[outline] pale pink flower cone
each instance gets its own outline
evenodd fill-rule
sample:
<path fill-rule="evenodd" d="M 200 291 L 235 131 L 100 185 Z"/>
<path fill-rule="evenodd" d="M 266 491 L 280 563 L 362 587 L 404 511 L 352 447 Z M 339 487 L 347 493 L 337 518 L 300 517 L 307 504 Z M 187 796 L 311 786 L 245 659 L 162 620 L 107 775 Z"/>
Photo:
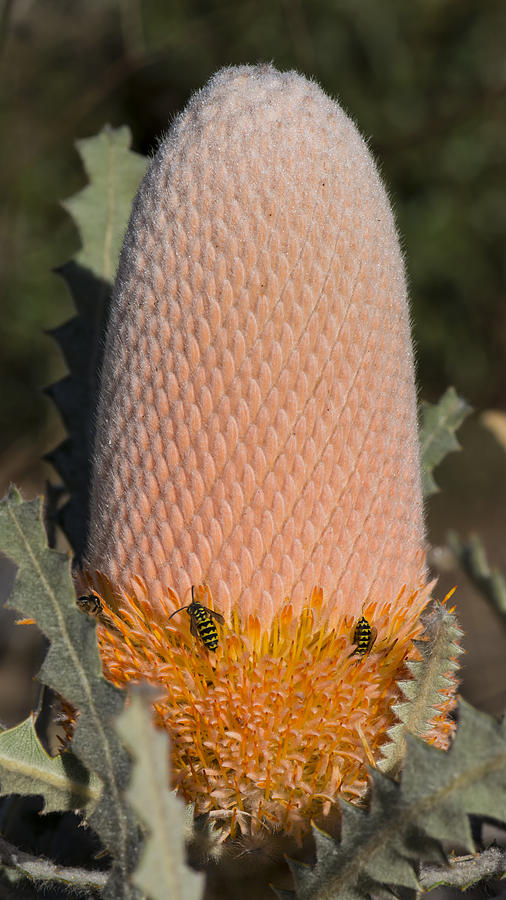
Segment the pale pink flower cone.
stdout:
<path fill-rule="evenodd" d="M 98 419 L 87 568 L 100 570 L 112 583 L 128 590 L 136 574 L 145 580 L 152 603 L 161 603 L 170 587 L 186 603 L 190 586 L 205 583 L 222 614 L 257 612 L 267 626 L 287 596 L 297 614 L 316 585 L 331 604 L 330 620 L 346 610 L 358 616 L 367 598 L 395 598 L 405 583 L 411 592 L 421 583 L 424 533 L 417 435 L 413 362 L 403 262 L 388 199 L 368 149 L 350 119 L 319 87 L 293 72 L 281 73 L 268 65 L 220 70 L 177 118 L 156 155 L 136 199 L 120 263 L 107 336 Z"/>
<path fill-rule="evenodd" d="M 381 760 L 402 692 L 397 683 L 410 676 L 405 662 L 418 654 L 412 642 L 424 632 L 420 615 L 430 596 L 423 563 L 423 523 L 412 354 L 403 264 L 388 200 L 366 146 L 342 110 L 304 77 L 265 66 L 223 69 L 193 99 L 168 132 L 139 191 L 123 248 L 108 330 L 99 409 L 87 567 L 81 581 L 98 592 L 98 636 L 104 675 L 120 687 L 141 679 L 156 685 L 155 722 L 171 734 L 173 786 L 222 828 L 222 835 L 284 829 L 299 840 L 316 816 L 328 823 L 340 796 L 359 803 L 367 788 L 367 767 Z M 426 715 L 424 738 L 442 748 L 451 739 L 455 681 L 450 676 Z"/>

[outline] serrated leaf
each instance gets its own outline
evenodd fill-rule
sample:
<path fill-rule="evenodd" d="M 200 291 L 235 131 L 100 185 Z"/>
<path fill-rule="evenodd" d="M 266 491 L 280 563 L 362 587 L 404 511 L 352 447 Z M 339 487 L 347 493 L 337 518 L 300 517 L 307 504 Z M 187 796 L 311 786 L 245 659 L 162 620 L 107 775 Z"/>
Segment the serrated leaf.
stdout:
<path fill-rule="evenodd" d="M 407 754 L 400 784 L 376 770 L 371 772 L 373 782 L 371 808 L 367 814 L 347 814 L 343 803 L 342 839 L 331 846 L 326 842 L 318 849 L 313 886 L 295 891 L 298 900 L 356 900 L 374 893 L 375 884 L 403 886 L 416 889 L 415 861 L 422 860 L 441 862 L 443 856 L 440 841 L 461 841 L 472 850 L 472 841 L 468 817 L 472 814 L 492 817 L 501 821 L 506 820 L 506 722 L 500 724 L 461 701 L 458 731 L 450 751 L 443 752 L 410 735 L 407 736 Z"/>
<path fill-rule="evenodd" d="M 72 752 L 67 750 L 59 756 L 51 757 L 40 743 L 35 728 L 34 718 L 31 714 L 24 722 L 0 734 L 0 773 L 1 795 L 14 794 L 26 795 L 41 794 L 44 799 L 44 813 L 76 810 L 77 808 L 90 815 L 101 793 L 101 785 L 97 776 L 84 768 Z"/>
<path fill-rule="evenodd" d="M 124 694 L 103 678 L 96 640 L 94 623 L 77 610 L 68 556 L 49 549 L 42 521 L 42 502 L 40 498 L 24 502 L 15 488 L 11 488 L 7 497 L 0 502 L 0 550 L 17 565 L 17 573 L 13 591 L 8 606 L 35 620 L 51 643 L 39 677 L 78 709 L 79 715 L 71 747 L 78 759 L 100 779 L 104 789 L 88 821 L 116 861 L 104 895 L 118 900 L 137 897 L 135 889 L 128 884 L 128 873 L 135 864 L 138 847 L 137 826 L 121 797 L 129 775 L 129 759 L 109 721 L 124 705 Z"/>
<path fill-rule="evenodd" d="M 407 662 L 412 679 L 398 683 L 407 700 L 392 707 L 399 721 L 388 730 L 389 742 L 382 747 L 383 758 L 378 765 L 379 770 L 391 775 L 397 775 L 406 752 L 406 734 L 423 737 L 429 733 L 435 716 L 444 698 L 444 693 L 453 684 L 451 676 L 459 666 L 455 659 L 463 652 L 459 645 L 463 633 L 454 614 L 450 612 L 441 604 L 435 603 L 425 621 L 427 641 L 418 641 L 416 645 L 423 659 Z"/>
<path fill-rule="evenodd" d="M 69 368 L 69 374 L 45 390 L 57 406 L 69 436 L 45 458 L 58 472 L 70 497 L 62 509 L 56 507 L 53 511 L 53 517 L 63 530 L 72 546 L 78 561 L 84 553 L 88 518 L 89 491 L 96 405 L 103 348 L 102 335 L 105 326 L 107 301 L 112 287 L 73 261 L 60 268 L 59 272 L 67 283 L 78 311 L 78 316 L 51 332 L 61 349 Z"/>
<path fill-rule="evenodd" d="M 186 823 L 184 804 L 169 790 L 169 742 L 166 734 L 154 728 L 151 723 L 151 706 L 147 695 L 152 693 L 140 688 L 132 689 L 130 705 L 117 720 L 117 731 L 132 754 L 134 759 L 130 784 L 127 791 L 128 800 L 148 831 L 138 867 L 133 876 L 134 883 L 152 900 L 198 900 L 203 896 L 204 876 L 185 866 L 184 840 Z"/>
<path fill-rule="evenodd" d="M 124 236 L 130 213 L 133 197 L 146 170 L 147 162 L 145 158 L 131 150 L 131 133 L 127 126 L 114 129 L 106 125 L 99 134 L 93 137 L 77 141 L 76 145 L 89 181 L 87 186 L 63 203 L 64 208 L 71 214 L 79 231 L 82 247 L 76 258 L 77 263 L 108 283 L 114 279 Z"/>
<path fill-rule="evenodd" d="M 506 718 L 499 724 L 494 718 L 476 710 L 461 699 L 459 705 L 459 725 L 454 743 L 448 752 L 439 751 L 408 735 L 409 749 L 402 780 L 409 797 L 417 800 L 423 797 L 426 816 L 425 829 L 439 839 L 452 837 L 451 829 L 454 823 L 445 821 L 453 807 L 455 822 L 459 816 L 475 814 L 495 818 L 501 821 L 506 821 Z M 422 777 L 430 778 L 430 800 L 427 796 L 427 786 L 422 783 Z M 468 848 L 472 850 L 472 841 L 469 834 Z"/>
<path fill-rule="evenodd" d="M 506 626 L 506 581 L 498 569 L 490 569 L 484 547 L 478 535 L 474 534 L 467 541 L 463 541 L 455 532 L 449 532 L 447 540 L 450 548 L 459 563 L 474 585 L 485 598 L 500 619 L 503 625 Z"/>
<path fill-rule="evenodd" d="M 63 204 L 72 216 L 80 234 L 82 247 L 75 260 L 67 263 L 58 270 L 68 286 L 78 313 L 76 317 L 50 332 L 59 345 L 69 368 L 69 375 L 47 390 L 60 412 L 69 436 L 51 453 L 45 457 L 59 473 L 70 496 L 62 509 L 57 508 L 53 514 L 74 549 L 78 562 L 85 551 L 92 450 L 94 442 L 95 413 L 110 295 L 117 267 L 121 245 L 130 214 L 133 198 L 146 169 L 147 160 L 130 150 L 130 133 L 128 128 L 113 129 L 106 127 L 96 136 L 76 143 L 90 184 Z"/>
<path fill-rule="evenodd" d="M 433 470 L 444 458 L 449 453 L 461 449 L 454 434 L 472 410 L 465 400 L 459 397 L 454 388 L 450 387 L 435 405 L 423 401 L 420 405 L 419 415 L 420 421 L 420 449 L 422 476 L 422 487 L 424 496 L 429 496 L 436 493 L 439 489 L 432 475 Z"/>

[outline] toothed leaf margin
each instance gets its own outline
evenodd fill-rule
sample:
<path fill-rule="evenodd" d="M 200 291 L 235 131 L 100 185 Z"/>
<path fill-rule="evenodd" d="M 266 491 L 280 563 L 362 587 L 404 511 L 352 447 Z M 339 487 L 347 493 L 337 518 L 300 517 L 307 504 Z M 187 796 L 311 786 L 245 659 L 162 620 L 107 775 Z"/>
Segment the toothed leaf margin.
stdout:
<path fill-rule="evenodd" d="M 109 720 L 123 709 L 124 693 L 105 680 L 102 674 L 94 623 L 76 608 L 69 556 L 49 549 L 42 520 L 43 503 L 40 498 L 24 502 L 16 488 L 11 488 L 6 498 L 0 502 L 0 550 L 16 564 L 17 570 L 13 591 L 7 605 L 34 619 L 51 643 L 39 675 L 40 680 L 60 694 L 78 710 L 79 714 L 71 746 L 72 751 L 84 766 L 96 773 L 102 784 L 102 793 L 88 822 L 96 832 L 114 859 L 113 871 L 102 896 L 108 900 L 133 900 L 139 895 L 129 881 L 129 873 L 135 865 L 138 853 L 138 828 L 134 817 L 123 799 L 123 791 L 128 781 L 130 768 L 129 758 Z"/>

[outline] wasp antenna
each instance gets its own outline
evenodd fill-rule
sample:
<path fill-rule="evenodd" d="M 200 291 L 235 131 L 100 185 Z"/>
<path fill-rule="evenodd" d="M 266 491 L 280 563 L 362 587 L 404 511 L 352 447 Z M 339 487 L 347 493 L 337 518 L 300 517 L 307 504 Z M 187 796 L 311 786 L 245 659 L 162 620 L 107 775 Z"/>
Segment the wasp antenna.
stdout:
<path fill-rule="evenodd" d="M 169 620 L 175 615 L 181 611 L 182 611 L 188 608 L 188 606 L 183 606 L 182 608 L 178 609 L 172 613 L 169 617 Z"/>

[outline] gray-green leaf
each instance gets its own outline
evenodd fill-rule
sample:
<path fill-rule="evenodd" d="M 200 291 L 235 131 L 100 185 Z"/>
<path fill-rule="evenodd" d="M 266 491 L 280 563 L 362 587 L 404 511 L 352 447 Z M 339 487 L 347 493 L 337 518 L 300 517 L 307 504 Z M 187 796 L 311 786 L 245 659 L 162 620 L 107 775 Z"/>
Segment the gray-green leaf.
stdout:
<path fill-rule="evenodd" d="M 506 721 L 501 724 L 461 700 L 457 734 L 449 751 L 443 752 L 408 734 L 406 760 L 400 784 L 387 777 L 376 769 L 371 771 L 373 785 L 370 808 L 367 812 L 342 803 L 341 841 L 318 837 L 316 841 L 317 864 L 300 878 L 300 870 L 296 876 L 296 897 L 300 900 L 363 900 L 375 892 L 375 885 L 396 885 L 418 890 L 415 866 L 418 861 L 445 863 L 440 841 L 447 840 L 473 850 L 469 818 L 471 814 L 487 816 L 503 821 L 506 817 Z"/>
<path fill-rule="evenodd" d="M 77 262 L 105 281 L 110 282 L 114 279 L 124 235 L 130 214 L 133 199 L 147 166 L 147 159 L 130 150 L 131 134 L 127 125 L 116 129 L 106 125 L 98 135 L 75 142 L 89 181 L 87 186 L 63 203 L 64 208 L 71 214 L 80 233 L 82 248 L 76 258 Z"/>
<path fill-rule="evenodd" d="M 449 611 L 441 604 L 435 602 L 430 613 L 425 619 L 427 641 L 416 641 L 422 659 L 407 662 L 411 677 L 398 684 L 406 699 L 392 707 L 398 721 L 388 730 L 390 740 L 382 748 L 383 757 L 378 766 L 380 770 L 392 776 L 397 775 L 405 755 L 407 733 L 423 738 L 430 730 L 433 721 L 444 698 L 444 692 L 453 685 L 451 679 L 458 668 L 457 658 L 463 651 L 459 644 L 463 634 L 455 615 Z"/>
<path fill-rule="evenodd" d="M 101 786 L 98 778 L 83 767 L 71 751 L 66 751 L 60 756 L 50 757 L 41 744 L 36 733 L 33 714 L 19 725 L 0 733 L 0 771 L 1 793 L 26 795 L 41 794 L 44 800 L 44 812 L 81 810 L 87 813 L 91 813 L 101 793 Z"/>
<path fill-rule="evenodd" d="M 68 700 L 79 712 L 71 749 L 85 766 L 96 773 L 104 788 L 89 821 L 114 858 L 114 866 L 104 896 L 116 900 L 132 900 L 138 894 L 129 881 L 128 874 L 135 864 L 138 847 L 138 834 L 135 820 L 122 796 L 129 774 L 129 759 L 109 721 L 122 710 L 125 695 L 103 678 L 93 622 L 76 608 L 69 556 L 49 549 L 42 521 L 42 503 L 40 498 L 23 502 L 15 487 L 9 493 L 0 503 L 0 548 L 18 567 L 12 595 L 7 605 L 34 619 L 50 641 L 50 647 L 40 673 L 40 679 Z"/>
<path fill-rule="evenodd" d="M 186 821 L 184 805 L 169 789 L 169 742 L 166 734 L 154 729 L 151 723 L 151 705 L 148 700 L 150 692 L 138 687 L 132 690 L 130 705 L 117 720 L 117 730 L 126 745 L 131 751 L 134 758 L 131 781 L 127 793 L 128 800 L 148 831 L 139 865 L 133 876 L 134 883 L 152 900 L 200 900 L 203 893 L 203 876 L 185 866 L 184 838 Z"/>
<path fill-rule="evenodd" d="M 82 247 L 76 258 L 58 269 L 71 293 L 78 316 L 51 331 L 59 345 L 69 369 L 68 375 L 46 390 L 55 403 L 65 424 L 68 437 L 46 457 L 62 478 L 69 497 L 63 507 L 59 509 L 57 493 L 53 493 L 54 503 L 48 503 L 47 514 L 53 525 L 59 524 L 75 551 L 78 560 L 82 558 L 85 548 L 96 402 L 109 303 L 123 237 L 129 218 L 133 199 L 147 166 L 147 160 L 130 150 L 130 131 L 125 127 L 114 130 L 107 126 L 98 136 L 77 142 L 78 147 L 90 184 L 63 204 L 72 216 L 80 234 Z"/>
<path fill-rule="evenodd" d="M 454 388 L 450 387 L 435 405 L 423 401 L 420 405 L 420 446 L 423 494 L 428 497 L 439 490 L 432 474 L 433 470 L 444 458 L 448 453 L 461 449 L 454 434 L 472 410 L 465 400 L 459 397 Z"/>

